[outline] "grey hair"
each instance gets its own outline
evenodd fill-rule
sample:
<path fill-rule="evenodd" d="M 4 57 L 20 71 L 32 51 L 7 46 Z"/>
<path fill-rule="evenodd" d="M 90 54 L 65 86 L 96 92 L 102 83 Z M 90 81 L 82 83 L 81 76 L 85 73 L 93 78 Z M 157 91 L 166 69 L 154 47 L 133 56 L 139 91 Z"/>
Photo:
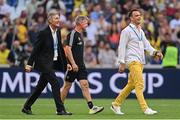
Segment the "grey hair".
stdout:
<path fill-rule="evenodd" d="M 76 17 L 75 20 L 75 24 L 77 25 L 81 23 L 81 22 L 85 20 L 89 21 L 89 18 L 86 16 L 80 15 Z"/>
<path fill-rule="evenodd" d="M 51 20 L 54 15 L 60 15 L 58 11 L 54 9 L 53 9 L 49 11 L 47 15 L 47 18 L 48 22 Z"/>

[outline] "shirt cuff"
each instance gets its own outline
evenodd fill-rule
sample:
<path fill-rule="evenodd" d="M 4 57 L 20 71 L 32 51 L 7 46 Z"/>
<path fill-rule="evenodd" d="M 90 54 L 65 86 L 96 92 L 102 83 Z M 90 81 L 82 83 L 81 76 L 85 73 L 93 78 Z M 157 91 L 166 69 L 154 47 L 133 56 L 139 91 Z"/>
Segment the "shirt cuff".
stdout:
<path fill-rule="evenodd" d="M 150 56 L 154 56 L 154 55 L 157 51 L 158 50 L 154 50 L 150 52 Z"/>
<path fill-rule="evenodd" d="M 123 60 L 119 60 L 118 63 L 123 64 L 125 64 L 125 61 Z"/>

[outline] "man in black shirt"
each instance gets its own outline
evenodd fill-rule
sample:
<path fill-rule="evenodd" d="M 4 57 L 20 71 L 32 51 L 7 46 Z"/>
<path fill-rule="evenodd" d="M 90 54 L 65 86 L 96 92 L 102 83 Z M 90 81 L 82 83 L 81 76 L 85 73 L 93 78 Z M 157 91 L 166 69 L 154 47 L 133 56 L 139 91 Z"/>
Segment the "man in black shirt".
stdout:
<path fill-rule="evenodd" d="M 85 16 L 77 16 L 75 20 L 75 29 L 70 32 L 67 37 L 67 39 L 65 42 L 65 52 L 68 59 L 72 67 L 72 70 L 68 72 L 65 78 L 65 83 L 62 90 L 61 95 L 62 101 L 64 101 L 67 95 L 70 88 L 71 88 L 72 82 L 76 79 L 79 81 L 83 95 L 87 102 L 89 109 L 89 114 L 95 114 L 102 111 L 105 108 L 103 107 L 95 106 L 93 105 L 91 96 L 89 90 L 89 85 L 87 79 L 87 71 L 85 66 L 83 57 L 84 49 L 84 42 L 81 35 L 83 31 L 88 25 L 88 18 Z"/>

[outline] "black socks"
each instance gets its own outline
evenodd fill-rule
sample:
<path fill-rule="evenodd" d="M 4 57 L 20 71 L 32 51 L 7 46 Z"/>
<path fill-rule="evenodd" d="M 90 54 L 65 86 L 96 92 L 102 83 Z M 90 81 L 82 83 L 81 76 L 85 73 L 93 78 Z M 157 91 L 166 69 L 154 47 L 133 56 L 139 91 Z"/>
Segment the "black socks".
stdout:
<path fill-rule="evenodd" d="M 89 108 L 92 109 L 93 108 L 93 104 L 92 101 L 90 101 L 87 103 Z"/>

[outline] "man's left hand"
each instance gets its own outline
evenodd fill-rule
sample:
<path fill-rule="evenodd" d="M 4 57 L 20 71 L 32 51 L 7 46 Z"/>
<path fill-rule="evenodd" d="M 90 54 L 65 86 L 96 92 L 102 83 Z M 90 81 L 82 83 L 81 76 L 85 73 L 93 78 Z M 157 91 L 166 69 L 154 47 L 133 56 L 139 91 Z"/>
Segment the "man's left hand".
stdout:
<path fill-rule="evenodd" d="M 154 59 L 157 61 L 162 60 L 163 59 L 163 55 L 160 51 L 156 51 L 154 55 Z"/>

